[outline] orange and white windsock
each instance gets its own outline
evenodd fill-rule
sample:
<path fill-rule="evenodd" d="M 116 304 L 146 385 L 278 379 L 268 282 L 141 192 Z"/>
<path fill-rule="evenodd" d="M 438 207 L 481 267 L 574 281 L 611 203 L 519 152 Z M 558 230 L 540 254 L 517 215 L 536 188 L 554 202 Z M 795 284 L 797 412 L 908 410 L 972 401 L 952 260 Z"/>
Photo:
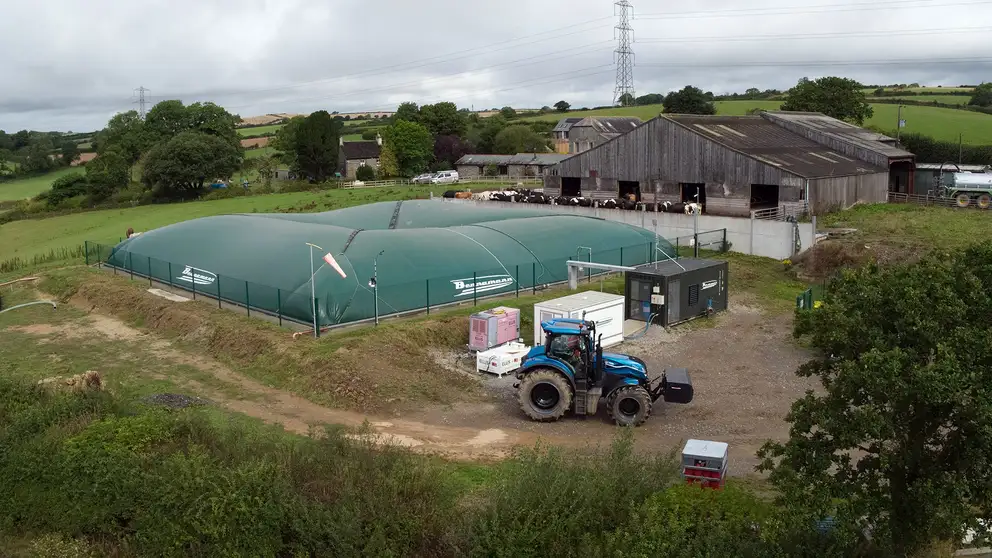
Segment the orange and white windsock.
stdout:
<path fill-rule="evenodd" d="M 346 274 L 331 254 L 327 253 L 323 258 L 324 261 L 333 268 L 342 278 L 346 278 Z"/>

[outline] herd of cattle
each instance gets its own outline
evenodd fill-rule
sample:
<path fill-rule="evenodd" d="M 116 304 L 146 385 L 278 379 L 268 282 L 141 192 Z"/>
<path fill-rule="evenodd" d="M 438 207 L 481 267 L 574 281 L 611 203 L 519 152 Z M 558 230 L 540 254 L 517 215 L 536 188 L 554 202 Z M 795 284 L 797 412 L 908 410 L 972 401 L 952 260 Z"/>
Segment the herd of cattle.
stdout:
<path fill-rule="evenodd" d="M 479 201 L 492 201 L 569 206 L 594 207 L 594 202 L 600 207 L 605 209 L 642 210 L 651 212 L 682 213 L 689 215 L 702 213 L 702 205 L 695 203 L 681 203 L 671 202 L 653 203 L 637 202 L 633 195 L 625 197 L 596 200 L 579 196 L 548 196 L 541 192 L 528 189 L 521 189 L 477 192 L 476 193 L 451 190 L 445 192 L 442 197 L 452 199 L 469 199 Z"/>

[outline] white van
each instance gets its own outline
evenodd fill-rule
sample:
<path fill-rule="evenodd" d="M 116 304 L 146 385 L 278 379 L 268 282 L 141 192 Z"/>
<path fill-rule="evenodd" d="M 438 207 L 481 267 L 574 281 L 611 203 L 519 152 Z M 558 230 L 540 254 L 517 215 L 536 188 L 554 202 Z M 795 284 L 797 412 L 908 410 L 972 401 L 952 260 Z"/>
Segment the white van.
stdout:
<path fill-rule="evenodd" d="M 459 182 L 459 175 L 457 171 L 442 171 L 435 174 L 431 181 L 432 184 L 453 184 Z"/>

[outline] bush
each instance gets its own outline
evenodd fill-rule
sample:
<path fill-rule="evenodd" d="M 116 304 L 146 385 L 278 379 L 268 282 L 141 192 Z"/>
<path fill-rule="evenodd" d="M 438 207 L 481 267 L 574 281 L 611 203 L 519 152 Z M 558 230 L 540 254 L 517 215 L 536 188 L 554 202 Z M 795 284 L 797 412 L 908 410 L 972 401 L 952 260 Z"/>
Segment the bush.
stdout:
<path fill-rule="evenodd" d="M 54 207 L 59 205 L 63 200 L 74 197 L 86 194 L 87 188 L 87 179 L 82 173 L 74 172 L 60 177 L 53 182 L 49 193 L 46 200 L 49 206 Z"/>
<path fill-rule="evenodd" d="M 366 130 L 361 133 L 362 139 L 367 141 L 376 140 L 377 132 L 373 130 Z"/>
<path fill-rule="evenodd" d="M 126 189 L 114 193 L 111 199 L 112 203 L 118 205 L 131 205 L 131 206 L 151 204 L 154 198 L 152 192 L 144 187 L 139 185 L 132 185 Z"/>
<path fill-rule="evenodd" d="M 362 181 L 374 181 L 376 178 L 376 174 L 375 169 L 369 166 L 360 166 L 356 171 L 356 179 Z"/>

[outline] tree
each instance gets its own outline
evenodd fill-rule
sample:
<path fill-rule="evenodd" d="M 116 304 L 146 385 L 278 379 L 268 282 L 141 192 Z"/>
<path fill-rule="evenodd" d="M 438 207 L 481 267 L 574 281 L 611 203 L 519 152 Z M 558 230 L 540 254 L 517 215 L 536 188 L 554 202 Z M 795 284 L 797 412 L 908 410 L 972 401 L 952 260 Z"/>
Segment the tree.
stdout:
<path fill-rule="evenodd" d="M 63 165 L 68 166 L 79 156 L 80 152 L 76 142 L 71 140 L 67 140 L 62 143 L 60 151 L 61 153 L 61 161 Z"/>
<path fill-rule="evenodd" d="M 516 111 L 512 107 L 506 106 L 499 110 L 501 116 L 507 120 L 513 120 L 517 115 Z"/>
<path fill-rule="evenodd" d="M 396 164 L 396 172 L 398 176 L 410 177 L 424 171 L 433 157 L 434 140 L 427 128 L 419 124 L 403 120 L 399 120 L 386 129 L 383 135 L 384 145 L 388 145 L 391 152 L 391 156 L 395 156 Z"/>
<path fill-rule="evenodd" d="M 703 91 L 691 85 L 687 85 L 682 90 L 669 93 L 665 98 L 663 102 L 664 105 L 663 112 L 671 114 L 687 114 L 710 115 L 716 114 L 716 107 Z"/>
<path fill-rule="evenodd" d="M 92 202 L 98 202 L 108 198 L 118 191 L 127 187 L 130 179 L 130 165 L 122 151 L 115 149 L 108 149 L 91 161 L 86 166 L 87 192 Z"/>
<path fill-rule="evenodd" d="M 493 152 L 500 154 L 531 153 L 536 153 L 548 151 L 547 139 L 543 137 L 535 132 L 529 127 L 525 125 L 514 125 L 507 127 L 496 135 L 493 142 Z"/>
<path fill-rule="evenodd" d="M 186 107 L 188 129 L 202 132 L 220 137 L 240 148 L 240 137 L 237 131 L 237 124 L 241 122 L 240 116 L 231 114 L 225 109 L 211 102 L 201 103 L 197 102 Z"/>
<path fill-rule="evenodd" d="M 270 144 L 275 150 L 279 152 L 278 159 L 291 168 L 297 168 L 296 145 L 296 140 L 298 132 L 306 117 L 300 116 L 296 116 L 287 121 L 277 132 L 275 137 Z"/>
<path fill-rule="evenodd" d="M 634 104 L 639 105 L 662 104 L 664 101 L 665 96 L 660 94 L 647 94 L 636 98 Z"/>
<path fill-rule="evenodd" d="M 357 168 L 355 178 L 360 181 L 374 181 L 376 178 L 375 168 L 365 165 Z"/>
<path fill-rule="evenodd" d="M 571 105 L 565 101 L 561 100 L 554 104 L 554 108 L 559 112 L 567 112 Z"/>
<path fill-rule="evenodd" d="M 14 144 L 13 137 L 2 130 L 0 130 L 0 151 L 14 151 Z"/>
<path fill-rule="evenodd" d="M 86 176 L 81 173 L 73 172 L 62 176 L 55 180 L 52 184 L 46 200 L 47 204 L 52 207 L 56 206 L 68 199 L 86 194 L 87 184 Z"/>
<path fill-rule="evenodd" d="M 974 89 L 968 104 L 972 106 L 987 107 L 992 107 L 992 82 L 983 83 Z"/>
<path fill-rule="evenodd" d="M 153 189 L 158 197 L 179 198 L 198 197 L 203 191 L 204 184 L 209 180 L 230 177 L 241 165 L 243 152 L 220 137 L 200 132 L 187 131 L 153 147 L 145 158 L 142 180 L 147 187 Z"/>
<path fill-rule="evenodd" d="M 361 136 L 363 140 L 368 141 L 375 140 L 377 133 L 375 130 L 369 130 L 362 132 Z"/>
<path fill-rule="evenodd" d="M 27 153 L 25 161 L 22 165 L 22 169 L 26 172 L 31 173 L 41 173 L 46 172 L 55 168 L 56 164 L 52 156 L 53 146 L 49 140 L 46 138 L 33 141 L 26 149 Z"/>
<path fill-rule="evenodd" d="M 400 104 L 394 116 L 394 121 L 419 122 L 420 110 L 417 104 L 412 102 L 406 102 L 401 104 Z"/>
<path fill-rule="evenodd" d="M 14 166 L 11 161 L 12 161 L 12 154 L 9 150 L 4 148 L 0 148 L 0 175 L 9 173 L 14 171 Z"/>
<path fill-rule="evenodd" d="M 795 335 L 805 336 L 820 356 L 801 366 L 797 375 L 818 378 L 824 389 L 810 392 L 794 403 L 787 419 L 792 425 L 787 443 L 768 443 L 758 452 L 785 502 L 802 503 L 820 513 L 832 513 L 845 525 L 869 521 L 873 540 L 896 556 L 911 556 L 935 540 L 960 541 L 964 528 L 992 512 L 992 485 L 988 481 L 992 442 L 992 334 L 992 246 L 986 243 L 953 253 L 934 253 L 916 264 L 901 264 L 883 268 L 876 265 L 842 273 L 829 287 L 821 308 L 797 311 Z"/>
<path fill-rule="evenodd" d="M 31 143 L 31 133 L 27 130 L 21 130 L 11 136 L 12 142 L 12 150 L 17 151 L 26 147 Z"/>
<path fill-rule="evenodd" d="M 299 175 L 308 177 L 311 181 L 322 182 L 333 176 L 338 167 L 339 139 L 342 125 L 339 121 L 335 121 L 326 111 L 317 111 L 306 117 L 300 125 L 295 138 L 296 170 Z"/>
<path fill-rule="evenodd" d="M 454 163 L 463 156 L 471 151 L 471 145 L 457 135 L 444 135 L 435 137 L 434 150 L 435 170 L 445 170 L 454 168 Z"/>
<path fill-rule="evenodd" d="M 152 136 L 154 142 L 165 141 L 191 128 L 189 114 L 181 101 L 177 100 L 168 100 L 157 103 L 147 114 L 144 121 L 144 126 Z"/>
<path fill-rule="evenodd" d="M 109 121 L 105 129 L 98 134 L 98 153 L 102 153 L 111 148 L 117 148 L 131 167 L 140 160 L 142 154 L 151 147 L 153 138 L 147 133 L 144 122 L 136 111 L 131 111 L 115 114 Z"/>
<path fill-rule="evenodd" d="M 507 121 L 501 114 L 497 114 L 488 118 L 480 119 L 469 129 L 466 135 L 467 142 L 474 146 L 477 151 L 481 153 L 495 153 L 495 137 L 509 125 Z"/>
<path fill-rule="evenodd" d="M 384 141 L 380 152 L 379 169 L 378 168 L 380 178 L 385 179 L 399 176 L 399 171 L 398 162 L 394 151 L 388 142 Z"/>
<path fill-rule="evenodd" d="M 636 100 L 632 94 L 628 93 L 623 93 L 618 100 L 620 106 L 633 106 L 636 104 Z"/>
<path fill-rule="evenodd" d="M 873 115 L 873 109 L 867 102 L 863 87 L 860 83 L 852 79 L 836 77 L 824 77 L 813 80 L 804 77 L 792 88 L 788 91 L 786 100 L 780 108 L 784 111 L 819 112 L 831 117 L 861 125 Z"/>
<path fill-rule="evenodd" d="M 424 105 L 420 109 L 418 122 L 426 127 L 434 136 L 449 135 L 464 135 L 467 123 L 464 114 L 458 111 L 457 107 L 454 103 L 448 102 L 441 102 L 431 105 Z"/>

